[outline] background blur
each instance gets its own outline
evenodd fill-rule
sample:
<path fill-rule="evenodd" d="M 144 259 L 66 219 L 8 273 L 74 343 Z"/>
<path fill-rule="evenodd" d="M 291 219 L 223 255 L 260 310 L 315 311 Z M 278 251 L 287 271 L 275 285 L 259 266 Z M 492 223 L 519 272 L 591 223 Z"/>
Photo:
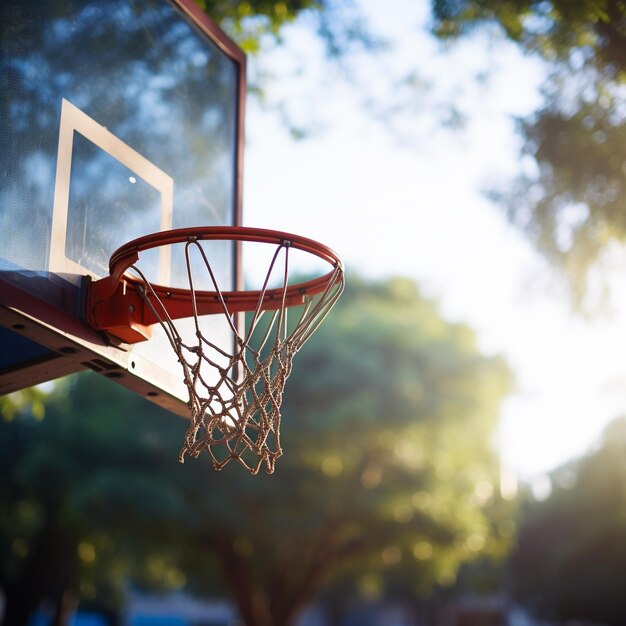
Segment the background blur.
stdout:
<path fill-rule="evenodd" d="M 6 624 L 243 624 L 253 626 L 626 623 L 626 497 L 626 362 L 621 344 L 626 335 L 623 238 L 626 231 L 626 152 L 625 129 L 626 7 L 618 0 L 517 2 L 497 0 L 228 2 L 200 3 L 249 54 L 250 89 L 245 160 L 244 224 L 300 233 L 330 245 L 342 255 L 348 269 L 348 289 L 330 317 L 298 357 L 287 387 L 283 415 L 283 455 L 273 476 L 251 477 L 232 466 L 217 475 L 204 460 L 177 464 L 185 423 L 98 377 L 86 375 L 0 399 L 0 579 Z M 255 259 L 243 260 L 250 280 L 255 279 Z"/>

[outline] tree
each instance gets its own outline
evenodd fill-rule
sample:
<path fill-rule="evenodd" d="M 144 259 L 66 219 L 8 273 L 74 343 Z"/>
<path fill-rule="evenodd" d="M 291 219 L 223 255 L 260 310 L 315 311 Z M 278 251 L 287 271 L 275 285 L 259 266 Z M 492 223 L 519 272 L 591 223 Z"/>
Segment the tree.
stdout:
<path fill-rule="evenodd" d="M 183 574 L 175 568 L 171 556 L 180 520 L 189 517 L 178 482 L 190 468 L 178 467 L 177 447 L 184 430 L 184 422 L 105 379 L 91 374 L 60 382 L 47 399 L 44 414 L 23 408 L 16 413 L 9 412 L 4 402 L 0 430 L 0 585 L 6 599 L 4 623 L 12 625 L 26 624 L 32 612 L 45 602 L 58 609 L 69 596 L 111 610 L 119 606 L 128 578 L 151 585 L 172 586 L 184 583 Z"/>
<path fill-rule="evenodd" d="M 552 477 L 553 488 L 551 496 L 543 502 L 527 501 L 523 511 L 519 536 L 519 544 L 512 559 L 514 580 L 518 598 L 541 616 L 558 621 L 576 620 L 613 625 L 623 624 L 626 607 L 624 593 L 623 574 L 626 563 L 626 419 L 621 417 L 606 428 L 599 446 L 587 455 L 553 472 Z"/>
<path fill-rule="evenodd" d="M 551 0 L 547 2 L 536 0 L 432 0 L 436 34 L 445 39 L 463 36 L 480 24 L 498 24 L 507 36 L 528 51 L 540 54 L 553 70 L 544 89 L 545 102 L 542 108 L 520 123 L 520 130 L 526 141 L 524 152 L 536 162 L 535 172 L 521 175 L 511 191 L 492 194 L 507 208 L 510 217 L 566 277 L 574 303 L 584 308 L 589 294 L 589 274 L 607 255 L 614 243 L 622 244 L 626 239 L 626 180 L 625 123 L 623 86 L 626 79 L 626 4 L 621 0 Z"/>
<path fill-rule="evenodd" d="M 45 412 L 45 403 L 46 395 L 39 387 L 31 387 L 9 394 L 0 397 L 0 413 L 5 421 L 10 422 L 19 414 L 27 410 L 37 419 L 43 419 Z"/>
<path fill-rule="evenodd" d="M 509 217 L 563 275 L 574 305 L 583 309 L 594 304 L 589 288 L 590 274 L 597 265 L 609 259 L 614 244 L 621 245 L 626 239 L 626 140 L 623 86 L 626 79 L 626 4 L 621 0 L 432 0 L 433 32 L 445 42 L 468 35 L 479 26 L 497 25 L 507 37 L 521 46 L 527 52 L 540 55 L 552 70 L 544 89 L 545 100 L 542 107 L 526 119 L 519 120 L 519 129 L 525 140 L 523 155 L 536 163 L 532 171 L 521 173 L 517 180 L 505 190 L 493 189 L 490 194 L 506 211 Z M 342 2 L 261 2 L 241 3 L 234 11 L 218 1 L 198 0 L 246 49 L 258 52 L 264 33 L 272 33 L 280 40 L 280 28 L 302 14 L 311 14 L 331 56 L 341 57 L 356 44 L 367 51 L 377 50 L 380 41 L 366 28 L 357 12 L 349 12 Z"/>
<path fill-rule="evenodd" d="M 507 517 L 496 491 L 498 462 L 489 442 L 497 419 L 499 403 L 511 380 L 503 361 L 478 354 L 473 333 L 466 326 L 444 322 L 433 303 L 422 297 L 412 282 L 403 278 L 368 284 L 353 276 L 342 299 L 296 360 L 292 375 L 287 384 L 282 428 L 284 453 L 274 475 L 251 479 L 230 465 L 206 487 L 207 476 L 198 476 L 198 490 L 210 488 L 210 497 L 196 499 L 200 518 L 212 521 L 195 539 L 201 555 L 205 549 L 216 553 L 227 585 L 247 626 L 288 626 L 300 611 L 332 583 L 368 596 L 396 591 L 414 596 L 428 594 L 434 585 L 453 583 L 459 565 L 481 553 L 503 553 L 507 542 L 501 529 Z M 187 570 L 201 570 L 201 562 L 187 564 Z"/>
<path fill-rule="evenodd" d="M 299 611 L 333 583 L 369 596 L 380 593 L 427 594 L 434 585 L 451 585 L 459 565 L 485 553 L 502 555 L 507 546 L 506 511 L 496 492 L 498 463 L 490 443 L 500 400 L 510 384 L 510 374 L 500 359 L 479 355 L 473 333 L 464 325 L 447 323 L 409 279 L 395 279 L 371 284 L 353 277 L 342 301 L 298 357 L 285 394 L 283 441 L 285 453 L 274 475 L 251 477 L 234 464 L 218 474 L 209 468 L 208 457 L 178 465 L 177 454 L 185 423 L 106 380 L 92 375 L 80 376 L 58 387 L 48 400 L 43 421 L 25 410 L 0 424 L 1 465 L 0 583 L 8 599 L 6 624 L 23 624 L 44 598 L 60 605 L 64 594 L 114 609 L 128 581 L 150 586 L 182 586 L 206 594 L 218 590 L 217 571 L 247 626 L 292 624 Z"/>
<path fill-rule="evenodd" d="M 319 37 L 324 41 L 327 54 L 331 57 L 339 58 L 353 48 L 375 49 L 380 43 L 365 24 L 359 12 L 352 3 L 334 0 L 254 0 L 234 3 L 227 0 L 194 0 L 204 11 L 233 37 L 247 53 L 258 53 L 262 48 L 264 38 L 268 36 L 280 42 L 282 28 L 304 14 L 311 18 L 311 22 Z"/>

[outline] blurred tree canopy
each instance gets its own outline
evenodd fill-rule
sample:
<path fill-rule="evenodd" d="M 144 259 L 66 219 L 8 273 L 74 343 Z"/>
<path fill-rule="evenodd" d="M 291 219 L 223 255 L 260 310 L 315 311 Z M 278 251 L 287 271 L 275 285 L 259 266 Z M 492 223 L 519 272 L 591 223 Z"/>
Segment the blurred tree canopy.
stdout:
<path fill-rule="evenodd" d="M 32 387 L 0 397 L 0 413 L 6 421 L 12 421 L 18 413 L 28 410 L 31 414 L 37 418 L 42 419 L 45 413 L 45 402 L 46 394 L 39 387 Z"/>
<path fill-rule="evenodd" d="M 368 599 L 392 593 L 414 598 L 426 594 L 436 585 L 453 585 L 458 567 L 482 556 L 503 557 L 511 540 L 509 506 L 498 494 L 498 462 L 491 441 L 501 399 L 510 387 L 510 372 L 499 358 L 481 356 L 470 328 L 444 321 L 433 303 L 423 297 L 411 281 L 399 278 L 370 284 L 353 276 L 341 302 L 296 359 L 296 366 L 287 384 L 283 424 L 283 456 L 274 475 L 251 477 L 236 464 L 214 473 L 206 457 L 178 465 L 177 458 L 185 423 L 96 375 L 80 376 L 62 384 L 49 396 L 43 417 L 27 409 L 4 415 L 0 428 L 0 583 L 8 600 L 5 624 L 23 624 L 42 600 L 60 606 L 69 593 L 86 606 L 114 609 L 129 581 L 150 587 L 186 588 L 206 596 L 224 588 L 236 604 L 247 626 L 286 626 L 332 583 Z"/>
<path fill-rule="evenodd" d="M 609 257 L 614 244 L 623 244 L 626 239 L 626 140 L 624 102 L 624 85 L 626 78 L 626 2 L 618 0 L 431 0 L 433 33 L 445 42 L 468 35 L 479 26 L 497 25 L 505 35 L 529 53 L 537 54 L 549 65 L 550 75 L 543 88 L 544 103 L 533 115 L 519 121 L 519 129 L 525 140 L 524 154 L 533 165 L 526 167 L 516 180 L 505 189 L 490 189 L 493 198 L 505 208 L 511 221 L 523 230 L 531 241 L 563 275 L 574 304 L 582 309 L 591 308 L 597 302 L 590 302 L 590 272 Z M 267 34 L 280 42 L 281 28 L 298 17 L 307 15 L 325 44 L 330 57 L 340 58 L 356 47 L 369 52 L 377 49 L 382 42 L 351 3 L 331 0 L 253 1 L 234 4 L 220 0 L 195 0 L 249 52 L 259 52 Z"/>
<path fill-rule="evenodd" d="M 423 297 L 409 279 L 394 279 L 378 283 L 363 282 L 353 276 L 333 312 L 298 356 L 285 393 L 282 442 L 285 454 L 277 464 L 276 474 L 251 479 L 230 465 L 211 485 L 211 496 L 199 503 L 212 523 L 196 541 L 216 554 L 247 626 L 287 624 L 330 583 L 341 582 L 364 597 L 377 597 L 391 590 L 414 597 L 428 594 L 435 585 L 453 585 L 459 565 L 485 553 L 503 556 L 508 544 L 508 506 L 498 497 L 498 461 L 491 444 L 501 399 L 509 389 L 511 375 L 501 360 L 480 355 L 473 332 L 464 325 L 444 322 L 434 304 Z"/>
<path fill-rule="evenodd" d="M 511 190 L 493 193 L 507 207 L 511 220 L 526 232 L 532 242 L 562 271 L 567 280 L 574 303 L 585 308 L 591 269 L 605 258 L 614 243 L 623 244 L 626 238 L 626 113 L 624 108 L 626 73 L 626 2 L 618 0 L 433 0 L 434 31 L 442 39 L 451 39 L 465 35 L 479 25 L 498 23 L 509 38 L 521 45 L 526 51 L 539 54 L 551 66 L 551 75 L 544 87 L 544 106 L 527 119 L 520 120 L 520 129 L 526 140 L 525 152 L 536 164 L 532 171 L 521 175 Z"/>
<path fill-rule="evenodd" d="M 331 57 L 340 57 L 354 47 L 368 49 L 376 48 L 380 43 L 364 22 L 359 12 L 353 4 L 344 0 L 249 0 L 242 2 L 233 2 L 229 0 L 194 0 L 198 5 L 227 32 L 228 32 L 247 53 L 256 53 L 261 50 L 264 38 L 268 36 L 280 42 L 282 28 L 304 14 L 310 17 L 315 30 L 324 42 L 327 54 Z"/>
<path fill-rule="evenodd" d="M 509 38 L 523 45 L 527 50 L 539 52 L 549 61 L 557 60 L 568 63 L 573 61 L 572 56 L 584 55 L 585 64 L 598 70 L 607 78 L 618 78 L 626 69 L 626 50 L 623 45 L 626 34 L 626 6 L 622 0 L 528 0 L 431 0 L 436 34 L 441 37 L 457 37 L 466 33 L 481 23 L 496 22 L 503 28 Z"/>
<path fill-rule="evenodd" d="M 624 573 L 626 566 L 626 418 L 621 417 L 606 428 L 600 445 L 588 455 L 561 468 L 552 474 L 553 491 L 550 497 L 542 502 L 527 501 L 522 512 L 519 543 L 512 560 L 515 586 L 519 599 L 541 616 L 553 620 L 564 621 L 571 620 L 615 626 L 623 624 L 626 613 L 626 598 L 624 594 Z"/>
<path fill-rule="evenodd" d="M 495 25 L 527 52 L 537 54 L 549 65 L 551 72 L 545 85 L 543 106 L 528 118 L 519 120 L 519 129 L 525 140 L 524 154 L 532 162 L 506 190 L 494 189 L 490 193 L 507 211 L 510 218 L 563 275 L 574 304 L 583 309 L 594 304 L 589 302 L 590 271 L 610 254 L 613 244 L 622 244 L 626 239 L 626 139 L 624 101 L 624 85 L 626 78 L 626 3 L 619 0 L 431 0 L 433 31 L 443 42 L 469 35 L 477 27 Z M 367 51 L 375 50 L 380 42 L 354 6 L 347 2 L 329 0 L 253 1 L 233 4 L 219 0 L 197 0 L 198 4 L 223 25 L 247 51 L 258 52 L 264 37 L 269 34 L 279 40 L 282 27 L 300 15 L 310 15 L 331 57 L 340 57 L 356 45 Z"/>
<path fill-rule="evenodd" d="M 4 624 L 24 624 L 41 603 L 58 608 L 80 597 L 84 605 L 96 600 L 98 608 L 114 608 L 121 599 L 128 578 L 156 585 L 182 584 L 185 576 L 168 561 L 168 552 L 178 552 L 174 534 L 186 513 L 178 482 L 185 470 L 176 463 L 177 448 L 185 423 L 101 377 L 81 375 L 58 384 L 46 399 L 45 412 L 32 403 L 0 402 L 0 584 L 6 600 Z"/>

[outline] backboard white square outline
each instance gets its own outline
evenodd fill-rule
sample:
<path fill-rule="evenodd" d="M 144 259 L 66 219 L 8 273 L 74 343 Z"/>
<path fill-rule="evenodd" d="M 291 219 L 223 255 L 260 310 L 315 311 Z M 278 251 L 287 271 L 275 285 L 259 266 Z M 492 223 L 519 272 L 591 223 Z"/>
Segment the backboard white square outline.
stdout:
<path fill-rule="evenodd" d="M 147 159 L 67 100 L 62 100 L 51 232 L 49 260 L 49 272 L 88 275 L 94 278 L 101 278 L 66 256 L 66 242 L 74 132 L 77 132 L 129 169 L 137 176 L 160 192 L 161 202 L 160 231 L 168 230 L 172 228 L 173 196 L 174 182 L 172 178 Z M 159 284 L 170 284 L 170 260 L 171 254 L 169 246 L 162 246 L 159 252 Z"/>

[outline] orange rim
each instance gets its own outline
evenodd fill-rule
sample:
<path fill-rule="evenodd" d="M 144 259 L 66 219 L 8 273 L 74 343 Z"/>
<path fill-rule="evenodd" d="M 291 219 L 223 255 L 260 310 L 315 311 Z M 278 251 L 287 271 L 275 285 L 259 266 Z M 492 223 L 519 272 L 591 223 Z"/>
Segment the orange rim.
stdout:
<path fill-rule="evenodd" d="M 287 306 L 301 302 L 304 295 L 315 295 L 325 290 L 330 282 L 337 279 L 337 268 L 343 272 L 343 263 L 337 254 L 327 246 L 308 238 L 280 231 L 266 229 L 235 226 L 209 226 L 169 230 L 151 234 L 130 241 L 119 248 L 112 254 L 109 265 L 111 278 L 116 286 L 123 278 L 128 282 L 137 283 L 140 279 L 124 274 L 139 258 L 141 252 L 162 246 L 193 241 L 225 240 L 282 245 L 295 248 L 313 255 L 329 263 L 334 268 L 329 272 L 319 277 L 283 288 L 266 289 L 262 303 L 272 309 L 277 300 L 284 300 Z M 260 290 L 222 291 L 225 301 L 237 306 L 237 310 L 252 310 L 257 307 L 262 293 Z M 168 299 L 181 300 L 191 299 L 191 290 L 152 284 L 154 290 L 158 295 L 167 294 Z M 200 300 L 213 300 L 217 292 L 207 291 L 197 291 L 194 296 Z"/>

